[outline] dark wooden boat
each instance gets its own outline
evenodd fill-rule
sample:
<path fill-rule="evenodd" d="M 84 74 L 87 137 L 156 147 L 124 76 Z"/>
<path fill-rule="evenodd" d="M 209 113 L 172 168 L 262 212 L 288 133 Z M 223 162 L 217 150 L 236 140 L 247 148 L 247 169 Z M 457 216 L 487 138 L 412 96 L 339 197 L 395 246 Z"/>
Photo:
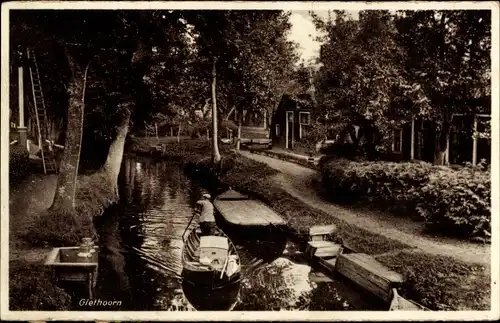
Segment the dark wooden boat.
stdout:
<path fill-rule="evenodd" d="M 284 220 L 269 207 L 262 202 L 251 198 L 235 190 L 229 189 L 216 197 L 213 203 L 216 210 L 216 217 L 221 228 L 228 233 L 230 237 L 236 244 L 245 246 L 245 250 L 264 260 L 272 260 L 281 255 L 286 247 L 286 243 L 289 237 L 289 231 Z"/>
<path fill-rule="evenodd" d="M 190 232 L 185 241 L 182 253 L 182 262 L 183 266 L 182 277 L 182 285 L 185 296 L 194 307 L 199 310 L 229 310 L 236 301 L 240 289 L 241 271 L 241 265 L 238 253 L 232 242 L 222 230 L 216 228 L 209 238 L 218 237 L 226 238 L 228 244 L 227 261 L 223 264 L 218 263 L 217 266 L 207 265 L 200 262 L 200 241 L 204 237 L 199 227 Z M 227 271 L 229 260 L 236 261 L 237 265 L 237 269 L 228 276 Z"/>
<path fill-rule="evenodd" d="M 222 216 L 228 223 L 236 226 L 249 227 L 273 227 L 286 225 L 286 221 L 277 214 L 269 207 L 263 203 L 234 190 L 230 189 L 225 192 L 217 196 L 214 201 L 214 206 Z"/>

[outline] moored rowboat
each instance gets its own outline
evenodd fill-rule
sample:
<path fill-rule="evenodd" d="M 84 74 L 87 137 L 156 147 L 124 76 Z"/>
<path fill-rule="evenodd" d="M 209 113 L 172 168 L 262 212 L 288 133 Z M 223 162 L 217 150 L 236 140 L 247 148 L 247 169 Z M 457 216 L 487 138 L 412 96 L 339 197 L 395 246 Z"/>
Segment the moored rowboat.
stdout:
<path fill-rule="evenodd" d="M 222 229 L 229 233 L 232 240 L 239 245 L 245 245 L 245 250 L 261 258 L 272 260 L 281 255 L 285 248 L 289 232 L 286 225 L 286 221 L 264 203 L 231 189 L 229 189 L 216 197 L 213 203 L 216 210 L 216 215 L 218 222 Z"/>
<path fill-rule="evenodd" d="M 230 189 L 225 192 L 217 196 L 214 201 L 214 206 L 223 218 L 230 224 L 236 226 L 251 227 L 285 226 L 287 222 L 269 207 L 260 201 L 252 199 L 249 197 L 234 190 Z"/>

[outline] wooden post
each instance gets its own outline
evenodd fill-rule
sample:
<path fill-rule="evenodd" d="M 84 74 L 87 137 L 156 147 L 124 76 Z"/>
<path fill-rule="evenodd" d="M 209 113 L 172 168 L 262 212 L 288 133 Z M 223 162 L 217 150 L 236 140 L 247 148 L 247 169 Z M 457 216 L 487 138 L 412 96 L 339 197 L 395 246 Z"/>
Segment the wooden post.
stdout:
<path fill-rule="evenodd" d="M 473 136 L 473 143 L 472 160 L 472 164 L 474 167 L 477 163 L 477 117 L 478 116 L 474 115 L 474 119 Z"/>
<path fill-rule="evenodd" d="M 285 112 L 285 148 L 288 149 L 288 114 L 289 113 Z"/>
<path fill-rule="evenodd" d="M 24 98 L 23 89 L 24 85 L 23 84 L 23 67 L 19 67 L 18 70 L 18 85 L 19 105 L 19 128 L 24 127 Z"/>
<path fill-rule="evenodd" d="M 170 130 L 170 136 L 173 137 L 173 128 L 171 125 Z"/>
<path fill-rule="evenodd" d="M 268 110 L 264 109 L 264 115 L 263 126 L 265 130 L 267 127 L 267 111 Z"/>
<path fill-rule="evenodd" d="M 22 66 L 18 68 L 18 90 L 19 100 L 19 125 L 18 129 L 19 135 L 19 142 L 22 146 L 26 148 L 27 146 L 27 139 L 26 128 L 24 122 L 24 88 L 23 79 L 24 77 L 23 68 Z"/>
<path fill-rule="evenodd" d="M 415 120 L 414 116 L 412 116 L 411 129 L 411 145 L 410 156 L 410 160 L 414 160 L 415 156 Z"/>
<path fill-rule="evenodd" d="M 155 133 L 157 141 L 158 144 L 159 142 L 158 131 L 157 127 L 157 123 L 155 121 Z"/>
<path fill-rule="evenodd" d="M 450 141 L 450 135 L 449 133 L 447 139 L 446 143 L 445 160 L 445 164 L 447 165 L 451 164 L 449 162 L 449 157 Z"/>

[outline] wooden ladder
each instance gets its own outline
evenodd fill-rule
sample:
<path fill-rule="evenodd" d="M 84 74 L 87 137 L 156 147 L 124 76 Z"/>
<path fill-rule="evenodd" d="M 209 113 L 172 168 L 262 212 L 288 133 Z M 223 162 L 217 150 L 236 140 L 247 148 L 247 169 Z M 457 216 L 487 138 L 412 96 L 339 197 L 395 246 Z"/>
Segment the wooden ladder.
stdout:
<path fill-rule="evenodd" d="M 46 174 L 49 172 L 57 172 L 57 167 L 51 141 L 49 137 L 49 125 L 43 92 L 39 70 L 35 54 L 32 49 L 28 49 L 27 52 L 28 59 L 33 63 L 29 65 L 34 104 L 34 110 L 36 118 L 36 122 L 38 133 L 38 140 L 44 172 Z"/>

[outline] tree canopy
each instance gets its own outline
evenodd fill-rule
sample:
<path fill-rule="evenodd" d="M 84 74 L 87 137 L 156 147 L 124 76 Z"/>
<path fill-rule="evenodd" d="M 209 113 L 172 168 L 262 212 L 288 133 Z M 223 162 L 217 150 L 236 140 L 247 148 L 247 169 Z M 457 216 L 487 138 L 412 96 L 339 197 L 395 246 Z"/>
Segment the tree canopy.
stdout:
<path fill-rule="evenodd" d="M 339 117 L 338 126 L 349 125 L 354 121 L 373 126 L 386 143 L 393 128 L 399 126 L 413 116 L 431 121 L 446 138 L 453 113 L 471 113 L 489 110 L 490 59 L 491 39 L 490 31 L 491 17 L 488 11 L 471 10 L 441 11 L 430 10 L 393 12 L 377 10 L 360 11 L 358 20 L 354 20 L 341 11 L 335 11 L 335 19 L 324 21 L 313 15 L 317 27 L 326 33 L 319 60 L 321 67 L 316 78 L 317 96 L 321 113 Z"/>

